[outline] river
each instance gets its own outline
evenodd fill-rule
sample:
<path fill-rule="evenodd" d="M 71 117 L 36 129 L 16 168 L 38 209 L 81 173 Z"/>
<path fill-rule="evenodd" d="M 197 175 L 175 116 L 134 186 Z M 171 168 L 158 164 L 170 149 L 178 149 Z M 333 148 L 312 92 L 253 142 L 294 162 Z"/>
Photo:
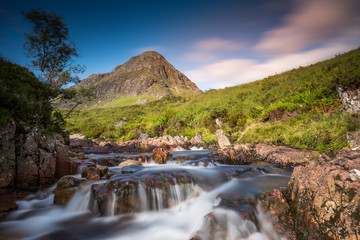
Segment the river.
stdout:
<path fill-rule="evenodd" d="M 237 239 L 282 239 L 274 230 L 272 225 L 269 221 L 267 215 L 256 200 L 259 194 L 282 186 L 286 186 L 290 178 L 289 172 L 266 165 L 238 166 L 221 164 L 216 160 L 205 156 L 210 152 L 206 150 L 196 151 L 178 151 L 172 152 L 172 158 L 177 161 L 169 161 L 165 164 L 145 163 L 143 169 L 138 169 L 132 173 L 122 174 L 121 170 L 116 165 L 108 169 L 116 174 L 109 180 L 89 181 L 77 191 L 69 203 L 65 206 L 53 205 L 55 185 L 29 196 L 25 199 L 17 202 L 19 209 L 8 215 L 4 221 L 0 223 L 0 239 L 88 239 L 155 240 L 183 240 L 196 239 L 200 240 Z M 102 192 L 104 188 L 111 189 L 110 197 L 99 200 L 97 189 Z M 111 157 L 115 159 L 121 159 L 122 154 L 95 155 L 90 153 L 89 158 Z M 125 198 L 130 199 L 130 203 L 126 202 Z"/>

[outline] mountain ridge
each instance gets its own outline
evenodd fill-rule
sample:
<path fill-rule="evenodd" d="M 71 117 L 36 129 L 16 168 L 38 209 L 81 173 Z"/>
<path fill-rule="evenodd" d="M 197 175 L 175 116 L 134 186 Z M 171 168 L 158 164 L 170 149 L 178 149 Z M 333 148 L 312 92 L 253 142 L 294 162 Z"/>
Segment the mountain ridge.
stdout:
<path fill-rule="evenodd" d="M 160 54 L 154 51 L 148 51 L 136 56 L 135 56 L 123 64 L 116 67 L 109 73 L 105 73 L 93 74 L 79 82 L 75 87 L 87 87 L 92 86 L 95 90 L 95 95 L 97 98 L 104 99 L 114 95 L 123 96 L 133 96 L 146 95 L 158 98 L 158 99 L 169 96 L 180 96 L 185 97 L 197 95 L 202 92 L 195 84 L 182 73 L 176 69 Z"/>

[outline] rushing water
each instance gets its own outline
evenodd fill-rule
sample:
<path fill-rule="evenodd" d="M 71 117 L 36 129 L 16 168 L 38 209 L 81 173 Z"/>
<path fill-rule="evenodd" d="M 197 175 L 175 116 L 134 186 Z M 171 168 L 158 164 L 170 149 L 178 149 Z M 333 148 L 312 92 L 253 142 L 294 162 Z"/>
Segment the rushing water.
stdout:
<path fill-rule="evenodd" d="M 286 174 L 258 172 L 255 167 L 218 165 L 214 159 L 199 159 L 180 163 L 175 161 L 165 165 L 145 164 L 145 169 L 135 173 L 133 175 L 140 178 L 147 174 L 165 173 L 173 171 L 185 171 L 196 179 L 190 183 L 182 183 L 174 182 L 162 188 L 152 187 L 139 183 L 134 197 L 141 209 L 130 214 L 117 214 L 115 210 L 121 202 L 114 191 L 110 204 L 107 205 L 105 216 L 98 216 L 96 208 L 91 210 L 91 186 L 95 182 L 89 182 L 79 190 L 64 208 L 53 204 L 54 196 L 52 192 L 55 186 L 33 195 L 22 201 L 18 201 L 19 209 L 9 214 L 5 221 L 0 224 L 0 239 L 97 239 L 148 240 L 178 240 L 199 239 L 206 240 L 229 239 L 281 239 L 275 232 L 264 211 L 259 205 L 251 206 L 242 200 L 241 196 L 252 197 L 261 192 L 270 191 L 275 188 L 286 185 L 290 176 Z M 224 177 L 224 172 L 232 174 L 243 171 L 251 167 L 251 173 L 257 173 L 238 177 Z M 202 155 L 202 151 L 188 152 L 177 151 L 173 156 L 198 154 Z M 252 209 L 255 214 L 249 215 L 241 209 Z M 235 200 L 241 205 L 229 204 Z M 95 183 L 104 184 L 104 180 Z M 117 171 L 116 166 L 112 170 Z"/>

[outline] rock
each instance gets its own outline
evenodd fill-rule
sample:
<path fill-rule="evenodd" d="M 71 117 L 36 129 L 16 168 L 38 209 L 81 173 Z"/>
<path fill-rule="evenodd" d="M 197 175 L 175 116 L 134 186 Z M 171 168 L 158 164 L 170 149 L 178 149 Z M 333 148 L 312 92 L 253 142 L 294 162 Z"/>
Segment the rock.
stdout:
<path fill-rule="evenodd" d="M 200 134 L 198 133 L 196 133 L 196 136 L 192 138 L 191 138 L 190 142 L 192 146 L 199 147 L 207 148 L 207 144 L 203 140 Z"/>
<path fill-rule="evenodd" d="M 138 172 L 129 176 L 124 175 L 112 178 L 106 184 L 96 184 L 92 185 L 90 200 L 91 205 L 90 210 L 94 213 L 102 216 L 114 214 L 128 214 L 142 211 L 157 210 L 171 207 L 177 204 L 173 191 L 177 191 L 173 185 L 177 184 L 178 194 L 182 194 L 179 197 L 185 200 L 189 194 L 194 194 L 189 189 L 194 181 L 192 175 L 185 171 L 173 170 L 167 170 L 169 171 L 151 172 Z"/>
<path fill-rule="evenodd" d="M 147 99 L 142 99 L 144 100 L 138 99 L 136 102 L 136 104 L 145 104 L 149 103 L 149 100 Z"/>
<path fill-rule="evenodd" d="M 15 136 L 16 126 L 15 122 L 8 122 L 6 127 L 0 129 L 0 188 L 7 188 L 13 186 L 15 183 L 16 174 L 16 170 L 15 141 Z"/>
<path fill-rule="evenodd" d="M 251 164 L 254 160 L 253 156 L 248 153 L 247 151 L 240 149 L 237 150 L 232 147 L 228 147 L 224 149 L 218 149 L 218 150 L 215 154 L 215 156 L 219 158 L 223 163 L 231 165 L 244 165 Z"/>
<path fill-rule="evenodd" d="M 358 132 L 357 132 L 352 135 L 348 135 L 349 143 L 351 148 L 354 149 L 360 149 L 360 131 Z"/>
<path fill-rule="evenodd" d="M 4 192 L 6 193 L 1 192 L 0 197 L 0 218 L 7 214 L 10 210 L 11 211 L 18 209 L 18 206 L 15 201 L 16 199 L 16 192 Z M 1 236 L 0 238 L 1 240 Z"/>
<path fill-rule="evenodd" d="M 95 181 L 100 180 L 100 176 L 101 174 L 99 170 L 97 168 L 93 167 L 89 167 L 82 171 L 82 175 L 81 173 L 82 178 L 85 178 L 90 181 Z"/>
<path fill-rule="evenodd" d="M 123 174 L 131 174 L 139 171 L 145 168 L 139 165 L 129 165 L 131 166 L 126 166 L 122 167 L 121 172 Z"/>
<path fill-rule="evenodd" d="M 149 139 L 149 135 L 145 133 L 141 133 L 138 139 L 141 141 L 145 141 L 148 137 Z"/>
<path fill-rule="evenodd" d="M 56 189 L 54 191 L 55 196 L 54 197 L 54 203 L 58 205 L 66 205 L 70 200 L 75 193 L 82 185 L 87 180 L 84 178 L 79 178 L 72 176 L 64 176 L 58 181 Z"/>
<path fill-rule="evenodd" d="M 292 229 L 297 239 L 357 239 L 360 234 L 360 176 L 356 174 L 360 166 L 360 158 L 351 160 L 343 159 L 332 160 L 334 161 L 318 164 L 310 164 L 304 167 L 300 166 L 295 168 L 288 186 L 282 192 L 276 191 L 271 195 L 268 206 L 278 218 L 276 220 L 278 224 Z"/>
<path fill-rule="evenodd" d="M 344 88 L 340 86 L 336 86 L 336 90 L 339 96 L 346 111 L 350 113 L 355 113 L 360 112 L 360 89 L 353 87 Z"/>
<path fill-rule="evenodd" d="M 83 139 L 86 137 L 84 135 L 80 134 L 73 134 L 69 135 L 69 138 L 72 139 Z"/>
<path fill-rule="evenodd" d="M 158 164 L 166 164 L 167 157 L 169 156 L 169 152 L 167 148 L 155 148 L 153 151 L 153 157 L 154 161 Z"/>
<path fill-rule="evenodd" d="M 216 132 L 217 137 L 218 135 L 218 144 L 221 149 L 223 149 L 231 145 L 231 143 L 227 136 L 226 137 L 221 129 L 219 129 Z"/>
<path fill-rule="evenodd" d="M 92 139 L 78 139 L 78 141 L 81 147 L 93 147 L 95 144 Z"/>
<path fill-rule="evenodd" d="M 85 154 L 84 152 L 81 152 L 77 154 L 77 157 L 80 159 L 88 159 L 88 158 Z"/>
<path fill-rule="evenodd" d="M 100 177 L 101 177 L 105 176 L 108 172 L 109 171 L 108 167 L 104 166 L 97 166 L 96 168 L 98 169 L 100 173 Z"/>
<path fill-rule="evenodd" d="M 287 167 L 302 165 L 305 165 L 309 163 L 314 161 L 318 161 L 320 157 L 319 153 L 315 151 L 296 149 L 288 147 L 282 146 L 278 146 L 263 144 L 257 144 L 254 149 L 257 155 L 265 161 L 269 162 L 278 166 Z"/>
<path fill-rule="evenodd" d="M 126 160 L 128 161 L 121 162 L 118 166 L 121 168 L 126 166 L 137 165 L 142 166 L 142 163 L 138 161 L 132 160 Z"/>

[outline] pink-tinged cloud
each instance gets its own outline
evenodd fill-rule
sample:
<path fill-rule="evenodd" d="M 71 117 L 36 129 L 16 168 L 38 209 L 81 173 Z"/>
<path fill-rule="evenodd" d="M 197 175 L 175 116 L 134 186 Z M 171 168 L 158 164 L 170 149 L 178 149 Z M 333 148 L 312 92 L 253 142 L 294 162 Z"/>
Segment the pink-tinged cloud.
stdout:
<path fill-rule="evenodd" d="M 238 85 L 262 79 L 266 77 L 302 66 L 308 65 L 333 57 L 337 54 L 347 52 L 353 48 L 346 45 L 329 45 L 329 46 L 321 48 L 300 53 L 296 53 L 284 55 L 269 60 L 263 63 L 247 59 L 234 59 L 226 60 L 205 66 L 199 69 L 190 70 L 185 72 L 188 77 L 198 85 L 201 89 L 206 90 L 210 88 L 217 89 Z"/>
<path fill-rule="evenodd" d="M 356 39 L 360 34 L 360 21 L 359 17 L 360 5 L 360 0 L 303 0 L 296 3 L 295 11 L 285 17 L 283 26 L 267 31 L 254 49 L 266 52 L 280 54 L 291 53 L 311 47 L 317 44 L 328 43 L 332 41 L 337 41 L 340 39 L 360 43 L 360 39 Z"/>
<path fill-rule="evenodd" d="M 239 50 L 243 48 L 244 46 L 244 44 L 232 40 L 228 40 L 219 38 L 212 38 L 208 39 L 205 39 L 197 42 L 194 47 L 198 50 L 209 51 L 224 51 Z"/>

